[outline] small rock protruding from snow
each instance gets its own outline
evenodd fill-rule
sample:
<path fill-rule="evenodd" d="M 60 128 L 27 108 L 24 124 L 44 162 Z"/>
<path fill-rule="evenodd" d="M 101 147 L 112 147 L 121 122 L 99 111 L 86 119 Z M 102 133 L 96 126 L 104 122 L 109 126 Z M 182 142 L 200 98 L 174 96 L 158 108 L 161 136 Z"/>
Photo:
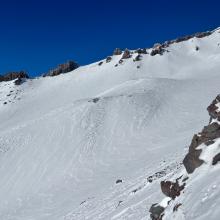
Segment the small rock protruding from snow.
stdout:
<path fill-rule="evenodd" d="M 97 64 L 100 66 L 104 63 L 102 61 Z"/>
<path fill-rule="evenodd" d="M 134 58 L 134 62 L 139 61 L 141 61 L 142 56 L 139 54 Z"/>
<path fill-rule="evenodd" d="M 212 165 L 216 165 L 220 160 L 220 153 L 218 153 L 218 154 L 214 156 L 212 163 Z"/>
<path fill-rule="evenodd" d="M 106 58 L 106 63 L 107 63 L 111 62 L 112 58 L 113 57 L 109 56 Z"/>
<path fill-rule="evenodd" d="M 122 183 L 122 181 L 123 180 L 120 179 L 116 180 L 116 184 Z"/>
<path fill-rule="evenodd" d="M 151 213 L 150 216 L 152 220 L 162 220 L 162 216 L 163 218 L 165 208 L 162 206 L 161 206 L 157 203 L 156 203 L 152 205 L 149 211 Z"/>

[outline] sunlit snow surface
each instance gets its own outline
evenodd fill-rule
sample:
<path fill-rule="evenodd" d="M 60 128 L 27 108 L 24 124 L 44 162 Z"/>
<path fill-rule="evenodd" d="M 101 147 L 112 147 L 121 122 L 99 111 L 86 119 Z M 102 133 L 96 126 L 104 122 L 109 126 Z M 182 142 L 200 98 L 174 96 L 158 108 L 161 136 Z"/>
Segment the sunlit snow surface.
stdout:
<path fill-rule="evenodd" d="M 178 175 L 183 169 L 181 162 L 188 149 L 193 134 L 198 132 L 209 120 L 206 108 L 220 91 L 220 34 L 218 30 L 210 36 L 200 39 L 194 38 L 187 41 L 172 45 L 168 48 L 169 52 L 157 56 L 144 55 L 141 61 L 135 63 L 131 57 L 122 64 L 115 67 L 121 56 L 114 56 L 110 63 L 104 63 L 100 66 L 96 63 L 80 68 L 70 73 L 52 77 L 41 78 L 30 80 L 19 86 L 15 86 L 13 82 L 0 82 L 0 209 L 0 220 L 7 220 L 120 220 L 134 220 L 149 219 L 149 209 L 152 203 L 159 202 L 165 197 L 160 191 L 160 181 Z M 179 199 L 183 204 L 174 216 L 171 209 L 167 211 L 167 219 L 197 220 L 203 219 L 218 220 L 220 212 L 218 205 L 220 201 L 220 191 L 219 164 L 212 169 L 207 169 L 205 164 L 200 170 L 194 173 L 186 189 L 186 193 Z M 199 45 L 199 51 L 194 50 Z M 121 183 L 115 184 L 120 179 Z"/>

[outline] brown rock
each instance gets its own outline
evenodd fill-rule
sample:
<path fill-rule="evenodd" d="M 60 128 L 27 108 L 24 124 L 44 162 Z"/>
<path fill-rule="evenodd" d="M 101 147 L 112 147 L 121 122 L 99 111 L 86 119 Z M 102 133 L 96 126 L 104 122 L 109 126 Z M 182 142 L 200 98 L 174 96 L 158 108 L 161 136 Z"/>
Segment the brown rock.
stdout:
<path fill-rule="evenodd" d="M 208 107 L 207 109 L 211 118 L 213 119 L 217 119 L 220 120 L 220 112 L 217 111 L 218 107 L 217 108 L 216 104 L 220 103 L 220 95 L 218 95 Z"/>
<path fill-rule="evenodd" d="M 129 50 L 127 49 L 126 48 L 122 56 L 122 59 L 127 59 L 131 57 L 131 54 Z"/>
<path fill-rule="evenodd" d="M 213 144 L 214 143 L 214 139 L 219 138 L 220 138 L 220 126 L 217 122 L 213 122 L 207 126 L 205 126 L 201 132 L 197 135 L 194 135 L 194 136 L 190 145 L 188 154 L 184 157 L 183 163 L 188 173 L 192 173 L 197 168 L 203 164 L 203 160 L 199 159 L 199 157 L 202 151 L 201 149 L 197 149 L 197 147 L 203 143 L 207 145 L 208 148 L 208 146 Z M 215 119 L 219 120 L 220 116 L 219 112 L 217 111 L 218 107 L 215 105 L 220 102 L 218 101 L 220 100 L 220 96 L 217 96 L 216 98 L 207 109 L 211 118 L 211 119 Z"/>
<path fill-rule="evenodd" d="M 42 75 L 44 76 L 42 77 L 51 76 L 51 77 L 55 76 L 65 73 L 70 72 L 78 68 L 79 66 L 78 64 L 73 61 L 69 61 L 63 64 L 57 65 L 59 66 L 49 71 L 48 73 Z"/>
<path fill-rule="evenodd" d="M 179 196 L 181 191 L 184 189 L 185 185 L 185 182 L 184 184 L 180 186 L 177 180 L 175 181 L 177 182 L 165 181 L 161 181 L 161 189 L 164 194 L 169 197 L 173 199 L 174 199 Z"/>

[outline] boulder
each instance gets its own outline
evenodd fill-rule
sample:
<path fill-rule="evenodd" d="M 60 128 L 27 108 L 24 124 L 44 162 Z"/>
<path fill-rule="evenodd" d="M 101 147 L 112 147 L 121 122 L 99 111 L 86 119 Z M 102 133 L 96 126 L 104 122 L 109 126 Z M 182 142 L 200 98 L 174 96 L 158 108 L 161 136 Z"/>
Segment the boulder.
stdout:
<path fill-rule="evenodd" d="M 165 211 L 164 207 L 163 207 L 156 203 L 157 204 L 153 204 L 150 209 L 149 212 L 151 213 L 150 216 L 152 220 L 162 220 L 162 218 L 164 214 L 164 209 Z"/>
<path fill-rule="evenodd" d="M 175 181 L 177 182 L 165 181 L 161 181 L 161 189 L 164 194 L 169 197 L 173 199 L 174 199 L 179 196 L 181 191 L 184 189 L 185 185 L 185 182 L 184 184 L 180 186 L 178 180 Z"/>

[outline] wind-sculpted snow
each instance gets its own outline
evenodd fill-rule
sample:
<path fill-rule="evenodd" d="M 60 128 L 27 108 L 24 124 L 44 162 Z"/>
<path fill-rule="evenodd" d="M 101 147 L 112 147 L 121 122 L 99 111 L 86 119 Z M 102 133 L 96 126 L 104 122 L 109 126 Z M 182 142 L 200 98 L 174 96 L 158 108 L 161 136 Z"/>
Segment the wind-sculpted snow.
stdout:
<path fill-rule="evenodd" d="M 173 44 L 168 47 L 169 52 L 162 55 L 151 56 L 149 53 L 143 54 L 139 61 L 132 61 L 139 53 L 131 53 L 132 57 L 125 59 L 119 64 L 122 55 L 113 55 L 110 62 L 103 61 L 79 68 L 69 73 L 53 77 L 30 79 L 20 85 L 15 85 L 13 81 L 0 83 L 0 199 L 0 219 L 7 220 L 66 220 L 129 219 L 133 220 L 150 219 L 149 209 L 154 202 L 161 201 L 164 197 L 158 188 L 161 181 L 174 178 L 183 170 L 182 161 L 188 149 L 187 147 L 193 134 L 197 132 L 209 119 L 205 109 L 214 96 L 219 93 L 220 79 L 219 75 L 220 41 L 220 35 L 217 30 L 211 35 L 200 39 L 195 38 L 182 42 Z M 214 190 L 212 183 L 205 179 L 208 189 L 212 191 L 212 198 L 216 196 L 218 183 Z M 204 214 L 198 210 L 200 206 L 195 202 L 192 210 L 198 218 Z M 200 202 L 206 192 L 202 193 L 203 181 L 199 186 L 200 190 L 195 196 Z M 219 203 L 214 203 L 209 198 L 203 203 L 206 208 Z M 187 220 L 196 218 L 185 218 L 181 212 L 176 212 Z M 192 184 L 192 190 L 196 189 L 196 185 Z M 189 208 L 191 203 L 184 202 Z M 195 50 L 195 46 L 199 46 L 199 51 Z M 214 178 L 213 172 L 208 177 Z M 123 181 L 116 184 L 119 179 Z"/>

